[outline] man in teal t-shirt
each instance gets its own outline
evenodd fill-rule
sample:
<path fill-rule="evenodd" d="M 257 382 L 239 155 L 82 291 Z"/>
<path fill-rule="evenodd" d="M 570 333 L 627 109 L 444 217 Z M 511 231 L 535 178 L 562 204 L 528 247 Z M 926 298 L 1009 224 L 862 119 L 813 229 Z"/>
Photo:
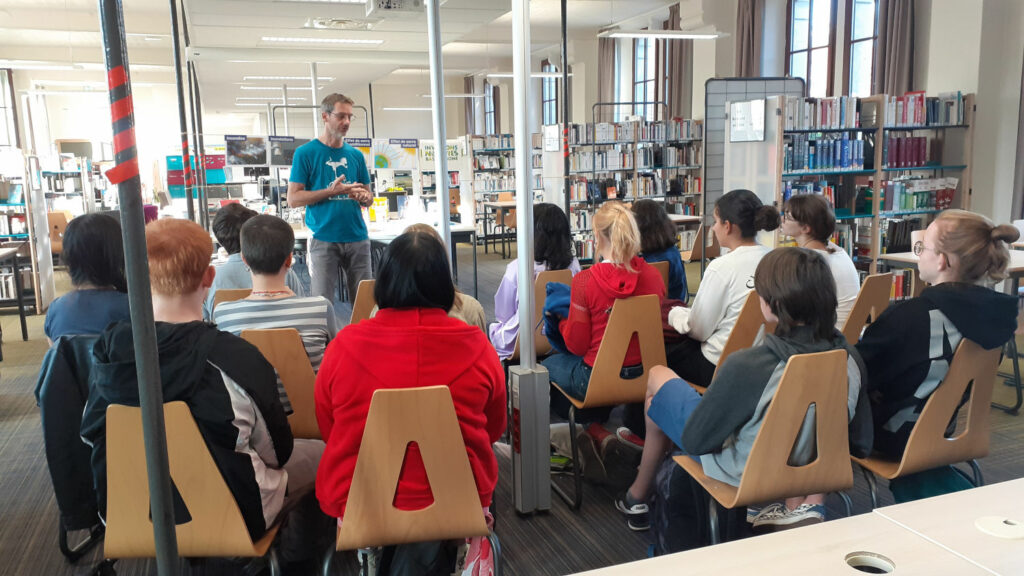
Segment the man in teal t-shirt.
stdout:
<path fill-rule="evenodd" d="M 295 152 L 289 178 L 288 204 L 291 208 L 306 207 L 305 222 L 313 233 L 308 246 L 312 296 L 322 296 L 333 303 L 339 268 L 345 269 L 350 297 L 354 298 L 359 281 L 372 278 L 370 243 L 360 207 L 372 204 L 368 172 L 363 155 L 343 141 L 351 124 L 353 100 L 337 92 L 324 98 L 321 104 L 321 114 L 325 127 L 319 137 L 299 147 Z"/>

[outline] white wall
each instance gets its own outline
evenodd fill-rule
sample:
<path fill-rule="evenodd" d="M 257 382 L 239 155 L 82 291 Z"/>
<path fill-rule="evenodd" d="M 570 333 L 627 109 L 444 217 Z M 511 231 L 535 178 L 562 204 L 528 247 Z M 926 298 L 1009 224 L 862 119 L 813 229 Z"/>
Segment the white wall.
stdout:
<path fill-rule="evenodd" d="M 916 12 L 914 88 L 932 94 L 954 90 L 972 93 L 978 91 L 979 71 L 978 66 L 982 41 L 982 26 L 983 6 L 994 3 L 1018 3 L 1015 0 L 955 0 L 917 0 L 915 7 Z M 1018 37 L 1024 30 L 1016 30 Z"/>
<path fill-rule="evenodd" d="M 765 9 L 763 21 L 764 29 L 762 36 L 762 52 L 761 71 L 763 77 L 782 77 L 785 73 L 785 32 L 787 25 L 786 19 L 787 9 L 787 0 L 765 0 Z"/>

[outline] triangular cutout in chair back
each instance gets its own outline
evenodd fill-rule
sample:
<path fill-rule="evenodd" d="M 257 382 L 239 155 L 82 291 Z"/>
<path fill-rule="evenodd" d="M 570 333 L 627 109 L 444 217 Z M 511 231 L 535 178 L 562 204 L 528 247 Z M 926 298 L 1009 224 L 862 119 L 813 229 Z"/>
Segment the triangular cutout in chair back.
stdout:
<path fill-rule="evenodd" d="M 595 360 L 583 406 L 605 406 L 644 401 L 647 385 L 646 375 L 653 366 L 665 365 L 666 361 L 659 296 L 652 294 L 615 300 L 607 327 Z M 621 378 L 621 370 L 629 346 L 634 336 L 639 340 L 644 375 L 628 380 Z"/>

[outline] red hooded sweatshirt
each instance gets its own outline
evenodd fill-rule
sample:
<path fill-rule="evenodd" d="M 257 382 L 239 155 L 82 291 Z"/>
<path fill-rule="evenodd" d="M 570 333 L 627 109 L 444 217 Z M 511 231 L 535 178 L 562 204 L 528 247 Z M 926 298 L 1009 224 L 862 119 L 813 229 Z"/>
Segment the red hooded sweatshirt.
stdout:
<path fill-rule="evenodd" d="M 375 317 L 347 327 L 328 346 L 316 381 L 315 398 L 318 423 L 326 445 L 317 473 L 316 494 L 323 512 L 342 519 L 372 396 L 375 390 L 443 385 L 449 386 L 482 506 L 488 506 L 497 480 L 498 467 L 491 446 L 500 436 L 506 425 L 506 395 L 504 375 L 495 351 L 480 328 L 449 317 L 440 309 L 419 308 L 381 309 Z M 423 509 L 433 501 L 418 447 L 411 446 L 398 483 L 395 506 L 403 510 Z"/>
<path fill-rule="evenodd" d="M 666 289 L 660 273 L 641 258 L 635 256 L 629 263 L 634 272 L 628 271 L 624 266 L 603 262 L 581 272 L 574 277 L 571 288 L 571 303 L 568 318 L 561 320 L 560 329 L 568 350 L 578 356 L 583 356 L 585 364 L 592 367 L 607 326 L 614 300 L 657 293 L 660 302 L 665 297 Z M 642 361 L 638 339 L 635 334 L 630 343 L 623 366 L 639 365 Z"/>

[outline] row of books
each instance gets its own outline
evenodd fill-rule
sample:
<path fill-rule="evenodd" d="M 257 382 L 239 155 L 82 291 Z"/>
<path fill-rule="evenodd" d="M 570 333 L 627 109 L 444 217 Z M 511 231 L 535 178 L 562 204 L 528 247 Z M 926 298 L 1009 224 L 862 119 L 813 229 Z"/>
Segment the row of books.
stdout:
<path fill-rule="evenodd" d="M 478 136 L 473 138 L 473 148 L 475 152 L 482 149 L 505 149 L 514 147 L 514 138 L 512 134 L 501 134 L 495 135 Z"/>
<path fill-rule="evenodd" d="M 787 180 L 783 189 L 783 204 L 789 201 L 790 198 L 795 195 L 814 194 L 824 196 L 832 206 L 835 206 L 835 189 L 831 184 L 824 180 L 797 182 Z"/>
<path fill-rule="evenodd" d="M 516 186 L 516 182 L 514 177 L 504 174 L 477 173 L 474 182 L 474 192 L 500 191 L 513 190 Z"/>
<path fill-rule="evenodd" d="M 11 300 L 17 298 L 17 291 L 14 274 L 9 272 L 0 275 L 0 299 Z M 28 291 L 32 290 L 32 275 L 31 270 L 25 269 L 20 271 L 23 290 Z"/>
<path fill-rule="evenodd" d="M 642 168 L 654 167 L 659 168 L 672 168 L 684 166 L 697 166 L 700 162 L 701 154 L 698 148 L 691 146 L 668 146 L 656 145 L 656 146 L 637 148 L 637 164 Z"/>
<path fill-rule="evenodd" d="M 848 96 L 841 96 L 829 98 L 786 98 L 784 124 L 784 130 L 836 129 L 845 128 L 858 128 L 860 103 L 859 98 Z"/>
<path fill-rule="evenodd" d="M 912 269 L 892 269 L 893 279 L 890 295 L 890 302 L 902 301 L 913 297 L 913 281 L 914 275 Z"/>
<path fill-rule="evenodd" d="M 474 170 L 507 170 L 514 169 L 515 163 L 514 155 L 474 155 L 473 160 L 473 166 Z"/>
<path fill-rule="evenodd" d="M 700 212 L 700 207 L 693 199 L 682 202 L 678 202 L 672 203 L 673 209 L 672 213 L 686 215 L 698 215 Z"/>
<path fill-rule="evenodd" d="M 8 212 L 0 215 L 0 235 L 26 234 L 28 229 L 27 222 L 27 216 L 23 213 Z"/>
<path fill-rule="evenodd" d="M 687 251 L 692 250 L 697 237 L 697 233 L 696 230 L 681 230 L 678 236 L 678 246 L 681 251 Z"/>
<path fill-rule="evenodd" d="M 607 122 L 580 124 L 569 124 L 568 140 L 570 145 L 604 144 L 642 142 L 667 142 L 703 139 L 703 121 L 675 118 L 670 121 L 661 121 L 649 122 L 644 120 L 613 123 Z"/>
<path fill-rule="evenodd" d="M 592 212 L 585 209 L 571 209 L 570 214 L 572 229 L 580 231 L 585 230 L 590 230 L 592 222 Z"/>
<path fill-rule="evenodd" d="M 573 239 L 573 249 L 576 257 L 581 260 L 592 260 L 594 257 L 594 242 L 593 235 L 589 233 L 577 234 Z"/>
<path fill-rule="evenodd" d="M 662 141 L 699 140 L 703 139 L 703 121 L 684 119 L 678 117 L 666 122 L 644 122 L 645 127 L 641 135 L 641 140 L 661 142 Z"/>
<path fill-rule="evenodd" d="M 911 178 L 887 181 L 884 188 L 883 197 L 884 211 L 902 211 L 927 209 L 932 210 L 945 210 L 952 206 L 958 181 L 954 176 L 945 178 Z"/>
<path fill-rule="evenodd" d="M 591 180 L 584 178 L 573 181 L 570 186 L 570 200 L 575 201 L 600 201 L 612 199 L 632 199 L 648 197 L 691 197 L 690 203 L 696 208 L 695 197 L 700 194 L 702 187 L 701 177 L 689 175 L 666 179 L 654 174 L 642 174 L 637 178 L 607 178 Z"/>
<path fill-rule="evenodd" d="M 894 218 L 887 220 L 887 225 L 882 228 L 882 235 L 881 240 L 883 253 L 893 253 L 908 252 L 912 250 L 911 237 L 911 232 L 921 229 L 921 220 L 916 218 L 909 219 Z"/>
<path fill-rule="evenodd" d="M 901 168 L 927 166 L 930 156 L 929 151 L 929 138 L 922 136 L 900 136 L 888 135 L 884 141 L 883 156 L 886 168 Z"/>
<path fill-rule="evenodd" d="M 432 172 L 423 172 L 421 181 L 424 188 L 429 188 L 436 187 L 438 179 L 436 173 Z M 448 185 L 451 187 L 458 187 L 460 180 L 459 172 L 455 171 L 449 171 Z"/>
<path fill-rule="evenodd" d="M 821 170 L 863 170 L 865 165 L 865 141 L 855 137 L 851 139 L 849 133 L 843 132 L 840 137 L 832 138 L 819 136 L 814 138 L 805 134 L 794 134 L 785 136 L 789 140 L 784 145 L 783 170 L 789 172 Z"/>
<path fill-rule="evenodd" d="M 892 127 L 924 126 L 935 125 L 964 125 L 966 108 L 962 92 L 944 92 L 935 97 L 926 97 L 924 92 L 920 91 L 908 92 L 902 96 L 892 96 L 887 98 L 886 119 L 886 125 Z"/>
<path fill-rule="evenodd" d="M 617 170 L 631 170 L 634 166 L 634 154 L 629 151 L 612 149 L 614 150 L 578 150 L 570 154 L 570 172 L 581 172 Z"/>

